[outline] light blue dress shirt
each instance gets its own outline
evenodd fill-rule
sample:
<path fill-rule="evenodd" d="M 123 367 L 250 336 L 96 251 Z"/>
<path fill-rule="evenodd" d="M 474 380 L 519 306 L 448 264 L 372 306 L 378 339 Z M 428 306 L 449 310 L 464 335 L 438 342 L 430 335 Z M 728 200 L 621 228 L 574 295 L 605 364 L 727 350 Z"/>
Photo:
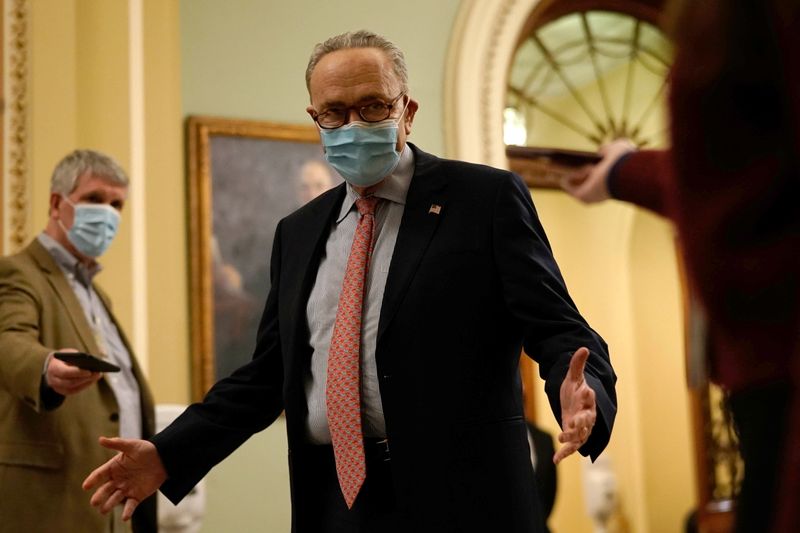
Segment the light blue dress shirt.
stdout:
<path fill-rule="evenodd" d="M 380 395 L 375 355 L 378 326 L 386 281 L 414 169 L 414 158 L 410 149 L 406 144 L 395 171 L 380 184 L 374 195 L 382 199 L 375 212 L 374 247 L 365 285 L 364 308 L 362 316 L 361 359 L 361 397 L 363 409 L 363 434 L 368 437 L 386 437 L 386 429 Z M 360 196 L 347 184 L 346 195 L 339 214 L 332 227 L 307 306 L 307 318 L 310 330 L 310 342 L 313 352 L 310 371 L 306 379 L 305 388 L 308 409 L 307 430 L 310 442 L 316 444 L 330 444 L 331 440 L 327 419 L 326 394 L 327 361 L 344 274 L 359 217 L 355 202 Z"/>
<path fill-rule="evenodd" d="M 92 279 L 101 269 L 99 263 L 91 268 L 85 266 L 63 246 L 44 232 L 37 237 L 40 243 L 50 254 L 63 273 L 78 299 L 100 349 L 105 353 L 95 355 L 104 357 L 121 368 L 120 373 L 107 373 L 105 377 L 115 395 L 119 409 L 120 437 L 142 439 L 141 395 L 138 383 L 133 373 L 131 357 L 113 320 L 92 285 Z"/>

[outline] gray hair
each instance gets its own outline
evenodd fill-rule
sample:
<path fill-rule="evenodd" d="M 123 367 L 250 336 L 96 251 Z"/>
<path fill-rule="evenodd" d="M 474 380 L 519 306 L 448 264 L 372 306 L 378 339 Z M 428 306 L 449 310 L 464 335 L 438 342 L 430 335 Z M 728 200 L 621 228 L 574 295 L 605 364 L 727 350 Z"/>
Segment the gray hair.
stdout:
<path fill-rule="evenodd" d="M 365 30 L 360 30 L 353 32 L 347 32 L 330 38 L 323 42 L 316 44 L 309 60 L 305 75 L 307 88 L 310 92 L 310 80 L 314 69 L 318 63 L 325 55 L 338 50 L 353 48 L 374 48 L 383 51 L 392 62 L 394 71 L 401 85 L 401 91 L 408 92 L 408 74 L 403 52 L 393 43 L 378 34 Z"/>
<path fill-rule="evenodd" d="M 104 178 L 116 184 L 126 186 L 130 183 L 127 175 L 119 165 L 109 156 L 95 150 L 75 150 L 63 158 L 57 165 L 52 173 L 50 191 L 57 194 L 68 195 L 75 189 L 78 178 L 87 173 L 95 176 Z"/>

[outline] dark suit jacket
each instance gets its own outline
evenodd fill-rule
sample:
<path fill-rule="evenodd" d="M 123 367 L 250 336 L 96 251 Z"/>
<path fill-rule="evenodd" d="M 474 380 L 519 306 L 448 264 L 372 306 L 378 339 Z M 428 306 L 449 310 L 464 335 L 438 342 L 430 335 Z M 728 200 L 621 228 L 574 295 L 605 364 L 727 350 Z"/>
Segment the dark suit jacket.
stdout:
<path fill-rule="evenodd" d="M 99 353 L 92 331 L 78 300 L 64 275 L 47 250 L 35 240 L 18 254 L 0 259 L 0 532 L 35 531 L 63 531 L 73 526 L 81 531 L 102 533 L 108 531 L 111 517 L 101 515 L 89 505 L 89 495 L 81 489 L 82 480 L 93 470 L 115 454 L 96 443 L 99 436 L 117 436 L 119 432 L 119 409 L 114 393 L 105 379 L 79 393 L 65 398 L 53 392 L 43 400 L 40 394 L 43 366 L 48 353 L 56 349 L 70 347 L 91 353 Z M 127 340 L 117 323 L 122 339 L 132 356 L 133 370 L 140 387 L 142 408 L 142 428 L 145 438 L 154 433 L 154 409 L 152 396 Z M 148 498 L 134 516 L 134 531 L 138 533 L 156 531 L 155 498 Z M 97 292 L 114 320 L 108 297 L 95 285 Z"/>
<path fill-rule="evenodd" d="M 516 175 L 488 167 L 439 159 L 413 147 L 415 168 L 385 288 L 375 356 L 392 459 L 391 464 L 399 508 L 408 531 L 537 531 L 539 515 L 522 411 L 518 358 L 522 347 L 538 361 L 556 417 L 560 415 L 558 391 L 573 351 L 585 345 L 592 351 L 587 367 L 587 381 L 597 393 L 598 420 L 590 439 L 580 452 L 596 457 L 608 442 L 616 410 L 615 381 L 604 341 L 584 322 L 568 294 L 526 188 Z M 191 406 L 176 422 L 153 439 L 170 475 L 161 492 L 178 501 L 215 465 L 255 432 L 264 429 L 285 409 L 288 434 L 294 529 L 303 532 L 303 516 L 316 511 L 304 508 L 303 487 L 315 481 L 315 473 L 303 470 L 304 424 L 307 412 L 303 385 L 311 359 L 306 306 L 324 247 L 345 193 L 344 184 L 324 194 L 281 221 L 276 230 L 271 263 L 271 288 L 259 328 L 254 360 L 214 386 L 202 403 Z M 439 214 L 429 210 L 433 204 L 441 206 Z"/>

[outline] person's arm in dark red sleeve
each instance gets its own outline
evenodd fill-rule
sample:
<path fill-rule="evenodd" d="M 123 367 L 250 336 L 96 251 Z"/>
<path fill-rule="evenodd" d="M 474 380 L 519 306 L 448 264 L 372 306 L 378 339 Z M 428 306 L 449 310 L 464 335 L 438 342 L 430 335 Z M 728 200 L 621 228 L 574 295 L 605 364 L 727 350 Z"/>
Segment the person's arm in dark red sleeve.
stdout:
<path fill-rule="evenodd" d="M 607 176 L 607 187 L 611 197 L 620 200 L 628 202 L 655 212 L 664 216 L 668 216 L 668 201 L 670 174 L 672 170 L 671 157 L 671 152 L 667 150 L 643 150 L 628 153 L 620 157 L 612 166 Z"/>

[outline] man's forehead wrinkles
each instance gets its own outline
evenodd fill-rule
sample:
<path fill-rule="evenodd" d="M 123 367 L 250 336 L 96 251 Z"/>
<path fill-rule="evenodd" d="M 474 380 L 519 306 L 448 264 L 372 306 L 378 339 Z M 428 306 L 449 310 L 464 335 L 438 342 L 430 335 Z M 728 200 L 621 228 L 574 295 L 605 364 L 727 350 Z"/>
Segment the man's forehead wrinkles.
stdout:
<path fill-rule="evenodd" d="M 386 99 L 394 97 L 399 90 L 400 84 L 393 69 L 387 62 L 386 58 L 376 54 L 372 49 L 347 49 L 332 52 L 321 59 L 312 73 L 310 83 L 313 105 L 354 105 L 363 100 L 374 98 Z"/>
<path fill-rule="evenodd" d="M 323 103 L 329 106 L 354 105 L 372 102 L 377 100 L 386 101 L 388 98 L 384 91 L 379 91 L 375 90 L 364 94 L 355 95 L 357 96 L 350 98 L 336 98 L 326 99 Z"/>

